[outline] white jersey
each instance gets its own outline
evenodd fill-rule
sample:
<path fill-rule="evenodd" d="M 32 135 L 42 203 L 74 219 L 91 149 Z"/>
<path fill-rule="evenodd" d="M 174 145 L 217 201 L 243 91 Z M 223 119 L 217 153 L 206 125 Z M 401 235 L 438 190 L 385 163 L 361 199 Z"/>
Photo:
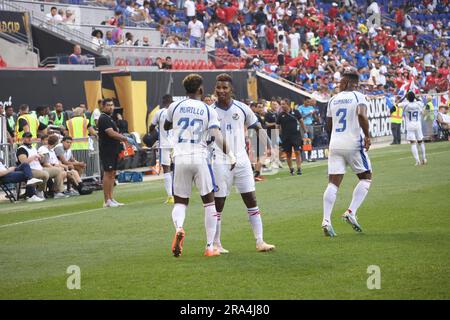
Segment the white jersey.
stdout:
<path fill-rule="evenodd" d="M 159 138 L 159 144 L 160 148 L 172 148 L 173 146 L 173 134 L 172 130 L 164 130 L 164 124 L 167 117 L 167 109 L 165 108 L 161 108 L 163 109 L 158 110 L 154 116 L 153 116 L 151 124 L 157 127 L 158 128 Z"/>
<path fill-rule="evenodd" d="M 237 100 L 232 100 L 230 106 L 226 109 L 219 108 L 216 102 L 213 106 L 217 112 L 221 130 L 222 133 L 226 142 L 235 155 L 237 161 L 236 166 L 246 164 L 249 160 L 246 149 L 245 136 L 245 129 L 258 123 L 258 120 L 256 116 L 249 106 Z M 228 163 L 226 156 L 221 149 L 215 146 L 214 154 L 215 156 L 215 162 L 220 163 Z"/>
<path fill-rule="evenodd" d="M 206 159 L 208 153 L 207 148 L 208 130 L 212 128 L 219 128 L 219 124 L 216 111 L 212 108 L 201 101 L 192 99 L 185 99 L 185 100 L 174 102 L 169 106 L 166 119 L 173 124 L 173 128 L 174 150 L 173 157 L 190 155 L 201 156 Z"/>
<path fill-rule="evenodd" d="M 369 109 L 369 102 L 364 94 L 354 91 L 343 91 L 331 98 L 328 104 L 327 113 L 327 117 L 331 117 L 333 123 L 329 149 L 344 150 L 361 150 L 363 145 L 364 135 L 358 121 L 358 105 L 364 105 Z"/>
<path fill-rule="evenodd" d="M 406 130 L 413 130 L 417 129 L 422 127 L 421 126 L 422 114 L 424 106 L 423 102 L 419 101 L 409 102 L 410 101 L 407 101 L 399 103 L 399 107 L 403 107 L 403 113 L 405 118 Z"/>

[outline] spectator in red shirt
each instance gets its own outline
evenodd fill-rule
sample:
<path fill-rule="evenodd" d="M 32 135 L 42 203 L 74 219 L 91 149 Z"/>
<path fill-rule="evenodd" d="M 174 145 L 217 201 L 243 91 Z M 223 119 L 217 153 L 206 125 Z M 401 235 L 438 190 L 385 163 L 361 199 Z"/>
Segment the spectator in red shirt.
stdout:
<path fill-rule="evenodd" d="M 414 33 L 410 30 L 408 30 L 406 35 L 405 35 L 403 39 L 405 42 L 406 47 L 411 48 L 411 49 L 415 48 L 416 44 L 416 38 L 417 38 L 416 34 L 412 34 Z"/>
<path fill-rule="evenodd" d="M 397 26 L 403 26 L 404 20 L 404 14 L 402 6 L 398 7 L 395 14 L 395 20 L 397 24 Z"/>
<path fill-rule="evenodd" d="M 228 24 L 232 22 L 234 16 L 236 16 L 238 12 L 238 8 L 233 4 L 233 5 L 226 6 L 222 9 L 225 11 L 225 23 Z"/>
<path fill-rule="evenodd" d="M 333 19 L 337 16 L 339 11 L 338 9 L 338 5 L 334 2 L 333 3 L 329 10 L 328 15 L 329 18 Z"/>

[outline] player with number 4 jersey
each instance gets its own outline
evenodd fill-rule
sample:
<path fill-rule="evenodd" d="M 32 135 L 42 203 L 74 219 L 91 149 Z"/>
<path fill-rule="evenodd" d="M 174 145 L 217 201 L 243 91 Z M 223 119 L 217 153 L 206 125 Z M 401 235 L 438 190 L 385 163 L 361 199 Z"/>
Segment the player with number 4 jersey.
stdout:
<path fill-rule="evenodd" d="M 331 223 L 331 214 L 336 198 L 337 192 L 347 168 L 345 167 L 350 166 L 353 171 L 359 178 L 359 182 L 354 190 L 352 201 L 348 209 L 343 215 L 343 219 L 351 225 L 355 231 L 361 232 L 362 230 L 357 220 L 356 214 L 358 209 L 367 195 L 371 183 L 372 171 L 371 164 L 367 152 L 371 143 L 369 133 L 369 128 L 367 116 L 367 110 L 369 106 L 368 100 L 362 93 L 355 91 L 358 85 L 359 77 L 358 72 L 352 68 L 344 72 L 340 85 L 340 92 L 329 100 L 327 111 L 327 130 L 331 136 L 329 148 L 328 167 L 329 183 L 324 193 L 323 200 L 323 218 L 322 227 L 326 236 L 332 237 L 336 235 Z"/>

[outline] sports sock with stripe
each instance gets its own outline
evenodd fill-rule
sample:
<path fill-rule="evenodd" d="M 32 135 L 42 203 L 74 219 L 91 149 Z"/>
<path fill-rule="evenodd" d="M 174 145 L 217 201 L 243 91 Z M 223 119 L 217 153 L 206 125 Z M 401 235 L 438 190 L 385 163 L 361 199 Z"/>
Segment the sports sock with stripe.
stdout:
<path fill-rule="evenodd" d="M 256 239 L 257 244 L 263 242 L 263 230 L 262 221 L 259 209 L 258 207 L 252 207 L 254 208 L 249 208 L 247 209 L 250 223 L 251 223 L 255 239 Z"/>
<path fill-rule="evenodd" d="M 210 203 L 204 204 L 205 216 L 205 227 L 207 239 L 207 247 L 211 249 L 212 249 L 212 247 L 216 231 L 217 223 L 217 214 L 215 205 L 214 201 Z"/>
<path fill-rule="evenodd" d="M 172 213 L 172 217 L 174 225 L 176 229 L 184 227 L 183 226 L 185 218 L 185 214 L 187 206 L 183 204 L 177 203 L 175 203 L 173 207 Z"/>

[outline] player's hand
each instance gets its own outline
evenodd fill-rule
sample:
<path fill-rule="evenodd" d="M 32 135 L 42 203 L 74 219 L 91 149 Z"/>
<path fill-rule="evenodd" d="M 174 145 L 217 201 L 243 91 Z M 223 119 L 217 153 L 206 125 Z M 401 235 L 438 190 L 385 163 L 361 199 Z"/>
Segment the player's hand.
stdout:
<path fill-rule="evenodd" d="M 231 151 L 227 154 L 229 162 L 231 165 L 230 170 L 231 172 L 234 168 L 236 164 L 236 158 L 234 154 Z"/>
<path fill-rule="evenodd" d="M 365 137 L 364 140 L 364 146 L 367 151 L 368 151 L 371 145 L 371 142 L 370 137 Z"/>

